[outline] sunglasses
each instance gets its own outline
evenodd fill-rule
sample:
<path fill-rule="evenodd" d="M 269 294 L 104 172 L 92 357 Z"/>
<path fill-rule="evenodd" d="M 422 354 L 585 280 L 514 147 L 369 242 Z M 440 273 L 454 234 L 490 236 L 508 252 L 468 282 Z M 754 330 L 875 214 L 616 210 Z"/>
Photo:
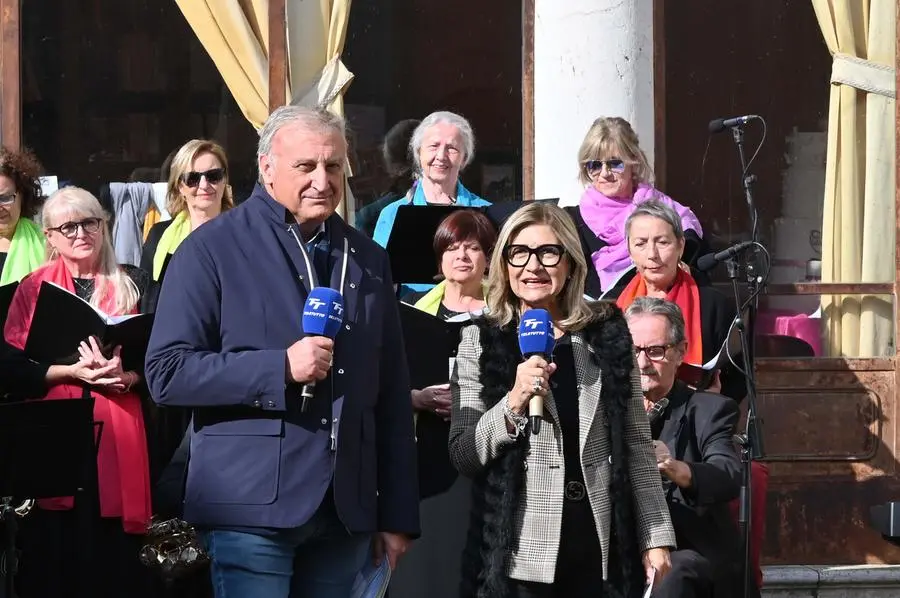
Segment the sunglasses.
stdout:
<path fill-rule="evenodd" d="M 66 239 L 73 239 L 77 237 L 79 227 L 87 235 L 95 235 L 100 229 L 102 222 L 101 218 L 87 218 L 77 222 L 67 222 L 57 227 L 48 227 L 47 231 L 56 231 L 63 235 Z"/>
<path fill-rule="evenodd" d="M 665 345 L 659 345 L 642 347 L 638 346 L 633 346 L 633 353 L 636 360 L 642 352 L 646 354 L 647 358 L 651 361 L 657 362 L 662 361 L 665 359 L 667 351 L 676 345 L 670 344 Z"/>
<path fill-rule="evenodd" d="M 545 267 L 552 267 L 558 265 L 565 253 L 563 246 L 554 244 L 542 245 L 532 249 L 525 245 L 508 245 L 503 252 L 503 256 L 509 265 L 515 267 L 523 267 L 527 265 L 530 260 L 532 255 L 536 256 L 539 263 Z"/>
<path fill-rule="evenodd" d="M 588 174 L 592 175 L 602 171 L 603 167 L 606 166 L 607 170 L 612 173 L 621 174 L 624 172 L 626 164 L 624 160 L 616 158 L 605 160 L 589 160 L 584 163 L 584 168 Z"/>
<path fill-rule="evenodd" d="M 206 179 L 208 183 L 214 185 L 224 180 L 225 176 L 225 168 L 215 168 L 203 172 L 191 171 L 184 174 L 182 178 L 183 182 L 189 187 L 194 188 L 199 186 L 202 178 Z"/>
<path fill-rule="evenodd" d="M 10 193 L 6 194 L 0 195 L 0 205 L 5 206 L 10 205 L 15 202 L 16 197 L 16 193 Z"/>

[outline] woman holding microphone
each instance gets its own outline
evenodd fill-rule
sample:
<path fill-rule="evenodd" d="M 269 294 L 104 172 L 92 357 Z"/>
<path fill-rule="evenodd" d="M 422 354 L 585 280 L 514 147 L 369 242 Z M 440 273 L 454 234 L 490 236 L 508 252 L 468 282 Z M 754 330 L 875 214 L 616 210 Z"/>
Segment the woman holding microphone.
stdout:
<path fill-rule="evenodd" d="M 532 203 L 514 213 L 502 228 L 489 270 L 486 316 L 464 328 L 451 383 L 452 407 L 449 445 L 451 462 L 462 474 L 473 478 L 473 502 L 468 540 L 464 554 L 461 596 L 501 598 L 640 596 L 649 580 L 662 578 L 670 568 L 669 549 L 676 544 L 658 473 L 628 329 L 621 312 L 610 303 L 588 304 L 583 297 L 586 264 L 572 220 L 556 205 Z M 546 309 L 552 318 L 556 347 L 551 358 L 522 358 L 516 334 L 521 317 L 529 309 Z M 545 417 L 539 435 L 528 424 L 528 401 L 535 394 L 543 396 Z"/>

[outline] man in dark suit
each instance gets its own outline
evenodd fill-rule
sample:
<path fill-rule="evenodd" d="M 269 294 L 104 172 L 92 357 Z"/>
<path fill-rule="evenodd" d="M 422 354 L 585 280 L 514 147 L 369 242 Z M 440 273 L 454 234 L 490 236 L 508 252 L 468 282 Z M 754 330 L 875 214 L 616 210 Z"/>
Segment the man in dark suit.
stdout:
<path fill-rule="evenodd" d="M 676 535 L 678 548 L 672 555 L 672 569 L 652 595 L 656 598 L 679 597 L 739 598 L 741 594 L 740 574 L 742 557 L 738 531 L 729 509 L 729 502 L 738 496 L 740 489 L 741 464 L 733 441 L 733 435 L 739 416 L 737 404 L 729 398 L 713 393 L 695 392 L 675 377 L 687 348 L 684 319 L 678 306 L 664 299 L 640 297 L 627 309 L 626 315 L 636 354 L 658 462 Z"/>
<path fill-rule="evenodd" d="M 343 196 L 347 146 L 343 120 L 327 112 L 288 105 L 273 112 L 261 130 L 258 154 L 260 181 L 247 201 L 194 231 L 179 248 L 169 264 L 146 360 L 146 377 L 153 397 L 159 404 L 191 407 L 194 413 L 183 517 L 201 530 L 212 560 L 211 570 L 216 596 L 345 598 L 371 549 L 393 567 L 419 529 L 414 431 L 407 368 L 388 258 L 384 251 L 333 213 Z M 311 287 L 328 285 L 344 295 L 343 324 L 335 340 L 303 336 L 301 312 Z M 301 385 L 315 381 L 315 395 L 304 410 L 300 399 Z"/>

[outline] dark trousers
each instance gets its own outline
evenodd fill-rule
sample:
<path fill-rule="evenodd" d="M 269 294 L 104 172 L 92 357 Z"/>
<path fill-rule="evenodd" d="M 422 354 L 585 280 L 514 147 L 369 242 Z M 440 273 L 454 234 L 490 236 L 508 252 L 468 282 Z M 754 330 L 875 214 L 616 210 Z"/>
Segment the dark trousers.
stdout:
<path fill-rule="evenodd" d="M 602 551 L 589 502 L 586 498 L 578 502 L 565 501 L 563 511 L 560 543 L 553 584 L 534 583 L 511 580 L 512 598 L 601 598 L 604 594 L 602 587 Z"/>
<path fill-rule="evenodd" d="M 652 598 L 713 598 L 713 569 L 711 563 L 704 557 L 692 550 L 676 550 L 671 553 L 672 568 L 652 593 Z"/>

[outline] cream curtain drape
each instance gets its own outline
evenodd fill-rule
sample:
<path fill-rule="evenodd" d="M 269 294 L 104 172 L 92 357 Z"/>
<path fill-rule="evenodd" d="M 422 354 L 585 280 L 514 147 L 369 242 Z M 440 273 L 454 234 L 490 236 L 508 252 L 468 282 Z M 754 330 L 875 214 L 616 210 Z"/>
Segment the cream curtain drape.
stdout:
<path fill-rule="evenodd" d="M 830 92 L 822 248 L 822 282 L 893 282 L 895 274 L 895 129 L 894 125 L 896 85 L 894 76 L 896 9 L 896 0 L 811 0 L 828 49 L 834 58 Z M 889 296 L 823 296 L 822 305 L 825 345 L 830 356 L 869 357 L 892 354 L 894 309 Z"/>
<path fill-rule="evenodd" d="M 175 0 L 197 37 L 212 59 L 244 115 L 256 129 L 260 128 L 268 116 L 268 0 Z M 286 4 L 286 18 L 289 77 L 285 102 L 309 106 L 325 106 L 343 117 L 343 96 L 353 77 L 341 61 L 352 0 L 289 0 Z M 354 200 L 347 186 L 346 203 L 338 209 L 344 217 L 354 214 Z"/>

